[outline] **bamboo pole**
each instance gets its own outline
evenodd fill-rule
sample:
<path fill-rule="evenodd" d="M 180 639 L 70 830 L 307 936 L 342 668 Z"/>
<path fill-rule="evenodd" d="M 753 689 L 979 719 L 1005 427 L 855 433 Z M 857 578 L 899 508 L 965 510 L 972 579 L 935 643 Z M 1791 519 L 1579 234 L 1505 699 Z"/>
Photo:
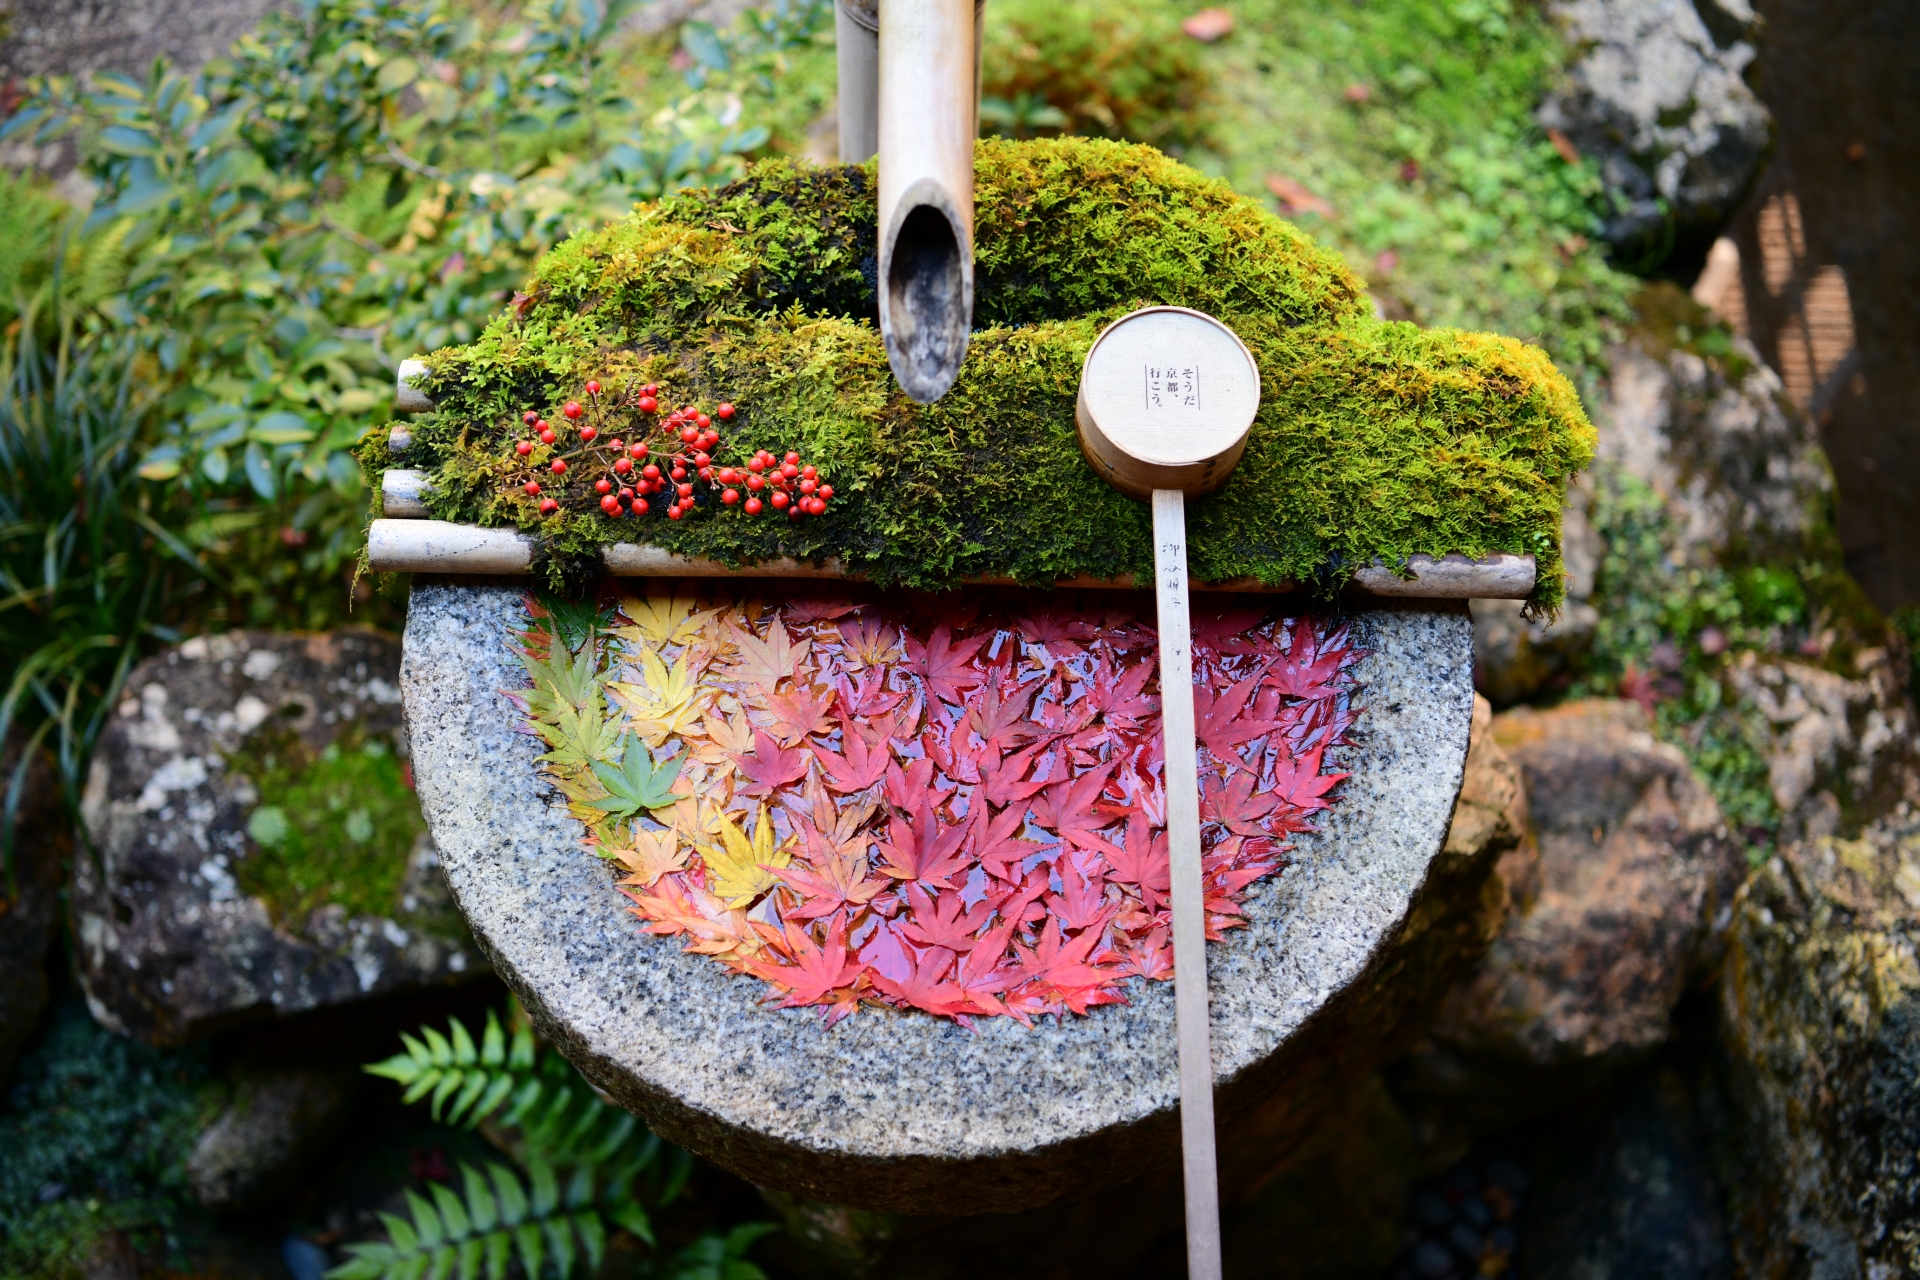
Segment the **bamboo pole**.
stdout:
<path fill-rule="evenodd" d="M 975 13 L 972 0 L 879 0 L 878 195 L 880 325 L 891 368 L 909 397 L 924 404 L 938 399 L 953 385 L 964 358 L 971 326 L 973 283 L 973 146 L 976 122 Z"/>
<path fill-rule="evenodd" d="M 374 521 L 369 534 L 369 567 L 379 572 L 476 573 L 525 573 L 531 565 L 531 537 L 515 529 L 478 527 L 427 519 L 421 488 L 403 488 L 397 497 L 389 479 L 385 517 Z M 1415 555 L 1407 565 L 1408 579 L 1380 564 L 1356 572 L 1349 589 L 1356 595 L 1393 598 L 1456 599 L 1525 599 L 1532 591 L 1536 572 L 1533 557 L 1498 554 L 1475 562 L 1456 555 L 1437 560 Z M 861 576 L 834 558 L 816 564 L 784 558 L 731 567 L 712 559 L 684 556 L 645 544 L 615 543 L 601 550 L 607 572 L 618 577 L 724 577 L 861 581 Z M 1192 592 L 1277 594 L 1304 593 L 1311 586 L 1290 580 L 1268 583 L 1252 578 L 1190 583 Z M 1076 577 L 1051 584 L 1060 589 L 1139 590 L 1149 585 L 1128 574 L 1112 578 Z M 959 579 L 962 585 L 1020 586 L 1005 576 L 975 575 Z M 484 559 L 489 568 L 465 568 L 448 560 L 449 548 L 459 548 L 461 556 Z"/>
<path fill-rule="evenodd" d="M 873 0 L 838 0 L 835 6 L 838 114 L 839 122 L 838 153 L 842 164 L 861 164 L 874 156 L 878 149 L 878 15 Z"/>

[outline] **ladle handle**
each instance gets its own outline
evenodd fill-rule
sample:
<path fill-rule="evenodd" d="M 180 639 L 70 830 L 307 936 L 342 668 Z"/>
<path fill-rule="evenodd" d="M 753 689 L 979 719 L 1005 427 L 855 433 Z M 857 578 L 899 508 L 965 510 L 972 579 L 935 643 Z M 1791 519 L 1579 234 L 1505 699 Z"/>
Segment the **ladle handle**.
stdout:
<path fill-rule="evenodd" d="M 1184 494 L 1176 489 L 1152 491 L 1160 679 L 1165 753 L 1166 815 L 1169 845 L 1186 1230 L 1189 1280 L 1219 1280 L 1222 1270 L 1213 1107 L 1213 1076 L 1210 1049 L 1204 901 L 1199 830 L 1199 800 Z"/>

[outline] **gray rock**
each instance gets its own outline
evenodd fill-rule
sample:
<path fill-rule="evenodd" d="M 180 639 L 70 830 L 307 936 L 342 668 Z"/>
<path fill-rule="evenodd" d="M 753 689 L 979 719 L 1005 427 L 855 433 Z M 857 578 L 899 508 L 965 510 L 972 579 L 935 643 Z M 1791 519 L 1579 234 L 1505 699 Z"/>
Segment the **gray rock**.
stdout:
<path fill-rule="evenodd" d="M 1562 520 L 1568 596 L 1559 619 L 1528 621 L 1515 601 L 1474 601 L 1476 682 L 1497 708 L 1505 708 L 1565 686 L 1592 642 L 1599 617 L 1593 598 L 1607 547 L 1592 520 L 1599 487 L 1643 486 L 1658 498 L 1670 524 L 1669 556 L 1679 568 L 1713 567 L 1736 551 L 1743 557 L 1799 559 L 1815 534 L 1831 490 L 1831 477 L 1809 421 L 1786 401 L 1779 378 L 1744 340 L 1735 340 L 1735 360 L 1711 363 L 1684 349 L 1665 349 L 1649 334 L 1609 349 L 1609 375 L 1593 415 L 1600 434 L 1594 470 L 1571 485 Z"/>
<path fill-rule="evenodd" d="M 1542 126 L 1563 132 L 1585 156 L 1596 158 L 1617 207 L 1602 231 L 1609 243 L 1634 255 L 1663 254 L 1676 235 L 1695 239 L 1724 221 L 1743 198 L 1771 144 L 1772 116 L 1741 78 L 1756 54 L 1748 39 L 1756 23 L 1743 0 L 1583 0 L 1551 0 L 1547 8 L 1577 52 L 1563 85 L 1548 97 L 1537 113 Z M 1702 11 L 1712 12 L 1713 28 L 1702 18 Z"/>
<path fill-rule="evenodd" d="M 79 975 L 94 1016 L 113 1030 L 173 1043 L 255 1016 L 311 1010 L 409 986 L 456 980 L 483 967 L 456 915 L 437 906 L 432 847 L 415 840 L 390 855 L 407 863 L 356 862 L 352 876 L 390 875 L 396 892 L 379 910 L 352 911 L 329 897 L 326 860 L 351 842 L 402 838 L 372 830 L 368 807 L 344 813 L 344 835 L 317 836 L 298 867 L 283 840 L 290 825 L 307 822 L 341 797 L 308 796 L 293 816 L 261 802 L 259 786 L 272 759 L 318 758 L 343 741 L 353 750 L 405 752 L 400 725 L 397 643 L 374 633 L 342 632 L 308 636 L 246 632 L 191 640 L 139 665 L 95 753 L 81 809 L 99 858 L 77 860 L 71 906 Z M 285 886 L 318 876 L 321 887 L 296 894 Z"/>
<path fill-rule="evenodd" d="M 289 1189 L 305 1165 L 335 1134 L 350 1098 L 348 1083 L 338 1072 L 294 1068 L 243 1074 L 237 1082 L 233 1099 L 197 1139 L 186 1163 L 186 1175 L 195 1198 L 205 1207 L 220 1211 L 252 1209 L 271 1202 Z"/>
<path fill-rule="evenodd" d="M 1671 1014 L 1687 983 L 1711 967 L 1744 863 L 1712 796 L 1677 748 L 1654 740 L 1646 713 L 1634 702 L 1574 702 L 1544 713 L 1522 708 L 1496 718 L 1495 736 L 1526 778 L 1538 865 L 1502 864 L 1516 903 L 1496 941 L 1470 977 L 1450 993 L 1423 1046 L 1408 1063 L 1406 1088 L 1448 1121 L 1483 1133 L 1555 1107 L 1573 1090 L 1601 1083 L 1618 1068 L 1645 1057 L 1667 1040 Z"/>
<path fill-rule="evenodd" d="M 1741 1274 L 1844 1278 L 1906 1276 L 1920 1264 L 1920 956 L 1920 769 L 1909 715 L 1888 776 L 1874 792 L 1832 813 L 1827 829 L 1782 841 L 1777 854 L 1754 873 L 1736 905 L 1720 995 L 1722 1044 L 1733 1078 L 1731 1110 L 1737 1121 L 1742 1178 L 1730 1189 L 1729 1216 L 1736 1226 L 1735 1249 Z"/>
<path fill-rule="evenodd" d="M 59 916 L 58 894 L 72 846 L 68 815 L 59 801 L 53 770 L 43 754 L 29 767 L 17 816 L 12 885 L 0 874 L 0 1084 L 7 1079 L 36 1026 L 48 1000 L 49 991 L 44 962 L 55 937 Z M 5 752 L 0 754 L 0 779 L 12 779 L 23 735 L 11 734 Z"/>
<path fill-rule="evenodd" d="M 416 585 L 410 605 L 402 681 L 421 797 L 455 897 L 484 948 L 541 1028 L 591 1080 L 671 1139 L 760 1184 L 824 1200 L 901 1211 L 983 1212 L 1036 1207 L 1058 1196 L 1173 1167 L 1177 1139 L 1172 987 L 1148 983 L 1129 992 L 1132 1004 L 1029 1030 L 1004 1019 L 982 1020 L 975 1033 L 925 1017 L 861 1014 L 824 1033 L 811 1014 L 756 1006 L 759 985 L 683 951 L 678 941 L 639 935 L 603 864 L 580 846 L 577 827 L 537 778 L 535 740 L 514 730 L 515 712 L 499 691 L 519 682 L 506 645 L 521 602 L 513 588 Z M 1221 1130 L 1271 1164 L 1309 1128 L 1313 1109 L 1354 1086 L 1408 1013 L 1408 1000 L 1455 969 L 1464 933 L 1436 903 L 1459 896 L 1435 869 L 1462 774 L 1471 712 L 1468 623 L 1462 611 L 1409 609 L 1358 614 L 1355 638 L 1372 653 L 1357 670 L 1368 699 L 1362 742 L 1340 761 L 1353 774 L 1320 835 L 1301 839 L 1296 863 L 1248 897 L 1250 926 L 1211 948 L 1212 1028 Z M 1241 1157 L 1223 1149 L 1223 1182 Z"/>

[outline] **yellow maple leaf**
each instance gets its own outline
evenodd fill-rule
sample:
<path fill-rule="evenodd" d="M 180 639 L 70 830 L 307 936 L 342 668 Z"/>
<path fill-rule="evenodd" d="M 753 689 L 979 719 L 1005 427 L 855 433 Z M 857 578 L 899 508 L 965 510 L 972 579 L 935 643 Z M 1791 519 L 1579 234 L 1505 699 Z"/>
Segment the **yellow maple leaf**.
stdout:
<path fill-rule="evenodd" d="M 631 874 L 618 883 L 650 888 L 663 874 L 684 870 L 692 850 L 682 847 L 676 831 L 668 829 L 660 831 L 635 831 L 631 846 L 611 848 L 613 858 Z"/>
<path fill-rule="evenodd" d="M 722 812 L 715 804 L 691 794 L 666 811 L 655 811 L 655 819 L 669 822 L 682 839 L 693 845 L 704 847 L 719 833 Z"/>
<path fill-rule="evenodd" d="M 702 624 L 720 609 L 700 610 L 700 601 L 690 597 L 667 596 L 628 597 L 622 600 L 621 611 L 634 625 L 614 628 L 612 633 L 631 643 L 661 645 L 686 644 L 699 637 L 703 630 Z"/>
<path fill-rule="evenodd" d="M 760 896 L 778 882 L 772 871 L 786 867 L 792 860 L 794 841 L 790 838 L 776 850 L 774 828 L 766 804 L 759 807 L 756 827 L 751 841 L 727 815 L 719 814 L 721 846 L 706 845 L 701 848 L 713 892 L 731 908 L 742 907 Z"/>
<path fill-rule="evenodd" d="M 653 749 L 659 749 L 667 738 L 682 735 L 699 720 L 706 707 L 707 691 L 700 686 L 683 654 L 670 670 L 656 652 L 643 647 L 638 656 L 641 682 L 613 682 L 608 690 L 632 718 L 632 729 Z"/>

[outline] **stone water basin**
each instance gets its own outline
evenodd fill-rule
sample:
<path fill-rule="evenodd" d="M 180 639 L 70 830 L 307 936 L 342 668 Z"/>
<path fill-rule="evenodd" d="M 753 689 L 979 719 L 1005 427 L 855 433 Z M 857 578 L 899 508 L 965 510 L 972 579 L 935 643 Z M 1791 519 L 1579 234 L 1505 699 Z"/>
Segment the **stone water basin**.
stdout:
<path fill-rule="evenodd" d="M 527 672 L 517 659 L 529 621 L 523 587 L 416 581 L 405 638 L 402 685 L 419 795 L 452 890 L 480 944 L 547 1034 L 588 1078 L 667 1137 L 760 1185 L 892 1212 L 1008 1212 L 1173 1166 L 1178 1148 L 1173 993 L 1159 949 L 1151 859 L 1137 861 L 1157 817 L 1151 671 L 1123 678 L 1151 656 L 1151 599 L 1126 593 L 975 592 L 928 598 L 707 583 L 697 606 L 656 603 L 615 618 L 615 684 L 643 684 L 642 645 L 707 688 L 707 714 L 624 718 L 685 764 L 682 802 L 620 835 L 653 851 L 650 884 L 589 839 L 581 796 L 604 789 L 542 769 L 543 741 L 525 731 Z M 1222 727 L 1203 762 L 1214 778 L 1209 824 L 1220 938 L 1209 946 L 1212 1039 L 1224 1160 L 1232 1162 L 1235 1138 L 1284 1143 L 1288 1117 L 1360 1073 L 1406 1011 L 1423 930 L 1402 929 L 1444 843 L 1465 760 L 1472 709 L 1470 621 L 1460 604 L 1364 609 L 1341 616 L 1275 597 L 1221 597 L 1195 618 L 1218 658 L 1199 673 Z M 879 888 L 866 900 L 805 920 L 807 895 L 767 882 L 737 899 L 739 950 L 716 957 L 685 948 L 725 949 L 658 906 L 674 885 L 742 890 L 705 865 L 699 842 L 725 847 L 699 797 L 750 836 L 767 810 L 773 865 L 810 866 L 805 824 L 872 807 L 850 846 Z M 826 946 L 838 921 L 859 983 L 805 1004 L 780 949 L 789 923 Z M 895 719 L 887 750 L 899 778 L 851 790 L 848 702 Z M 947 833 L 1026 804 L 1026 823 L 1001 823 L 998 838 L 1033 841 L 983 861 L 981 840 L 949 840 L 943 867 L 923 822 Z M 995 790 L 954 749 L 976 750 L 1017 712 L 1029 722 L 997 754 L 1027 753 Z M 1100 930 L 1073 982 L 1042 980 L 1051 945 Z M 1099 795 L 1067 819 L 1073 786 L 1098 771 Z M 756 693 L 771 648 L 784 653 L 770 686 Z M 968 947 L 1000 956 L 1000 983 Z M 980 921 L 967 938 L 952 923 L 955 910 Z M 1305 669 L 1344 638 L 1346 657 Z M 958 995 L 971 966 L 980 997 Z"/>

